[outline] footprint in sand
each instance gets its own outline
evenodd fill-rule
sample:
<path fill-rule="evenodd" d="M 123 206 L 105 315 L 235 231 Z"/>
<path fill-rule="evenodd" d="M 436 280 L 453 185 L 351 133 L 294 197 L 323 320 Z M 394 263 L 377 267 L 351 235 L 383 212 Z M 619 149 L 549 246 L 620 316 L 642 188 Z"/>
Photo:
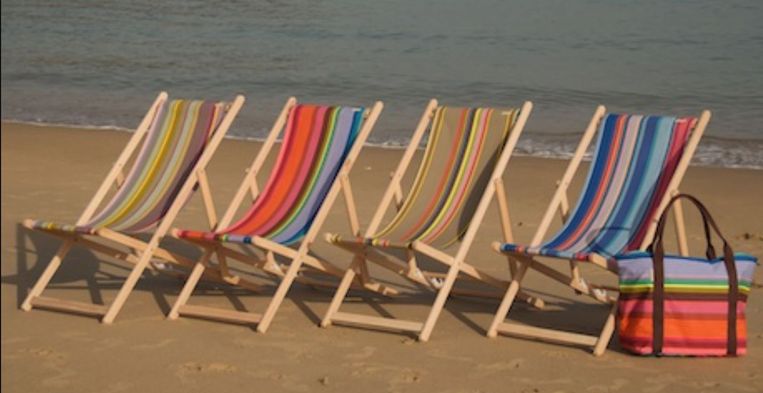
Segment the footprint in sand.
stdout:
<path fill-rule="evenodd" d="M 216 362 L 210 363 L 186 362 L 178 367 L 178 374 L 184 374 L 182 375 L 193 374 L 224 373 L 234 373 L 237 369 L 235 366 L 223 363 Z"/>
<path fill-rule="evenodd" d="M 359 352 L 346 355 L 344 359 L 355 360 L 361 360 L 366 359 L 372 356 L 376 351 L 376 347 L 370 346 L 365 346 Z"/>
<path fill-rule="evenodd" d="M 520 369 L 524 364 L 525 360 L 521 358 L 517 358 L 506 362 L 499 362 L 488 364 L 481 364 L 476 367 L 476 371 L 475 376 L 481 376 L 509 371 L 516 370 Z"/>
<path fill-rule="evenodd" d="M 44 367 L 55 372 L 55 375 L 43 379 L 39 382 L 42 386 L 54 388 L 63 388 L 69 386 L 71 382 L 69 378 L 77 374 L 67 368 L 66 360 L 68 356 L 66 354 L 47 348 L 25 348 L 17 351 L 14 357 L 23 356 L 30 356 L 35 357 L 41 360 Z"/>
<path fill-rule="evenodd" d="M 19 350 L 18 353 L 30 355 L 47 360 L 58 361 L 63 360 L 66 356 L 63 354 L 52 349 L 46 348 L 28 348 Z"/>
<path fill-rule="evenodd" d="M 615 379 L 612 383 L 605 385 L 593 385 L 587 388 L 586 391 L 597 393 L 600 392 L 604 393 L 609 392 L 618 391 L 629 384 L 629 381 L 625 379 Z"/>
<path fill-rule="evenodd" d="M 161 348 L 166 346 L 177 340 L 173 339 L 166 339 L 155 343 L 147 344 L 141 344 L 133 346 L 131 349 L 136 350 L 151 350 Z"/>
<path fill-rule="evenodd" d="M 266 369 L 256 368 L 258 369 L 247 370 L 245 374 L 256 379 L 267 379 L 276 383 L 278 383 L 283 390 L 301 392 L 307 392 L 312 391 L 308 385 L 301 382 L 298 377 L 284 374 L 274 369 Z"/>
<path fill-rule="evenodd" d="M 556 359 L 560 359 L 565 360 L 571 358 L 570 354 L 565 352 L 553 350 L 543 350 L 542 353 L 544 357 L 548 357 Z"/>
<path fill-rule="evenodd" d="M 395 391 L 395 387 L 402 385 L 414 384 L 420 382 L 422 379 L 422 373 L 419 371 L 405 368 L 407 369 L 402 369 L 395 373 L 389 381 L 389 386 L 391 390 Z"/>

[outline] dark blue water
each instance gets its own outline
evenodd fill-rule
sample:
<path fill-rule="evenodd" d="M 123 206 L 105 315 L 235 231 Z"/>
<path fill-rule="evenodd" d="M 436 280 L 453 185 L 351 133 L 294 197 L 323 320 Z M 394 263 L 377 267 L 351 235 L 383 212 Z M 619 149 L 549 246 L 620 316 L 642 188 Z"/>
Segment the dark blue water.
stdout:
<path fill-rule="evenodd" d="M 2 119 L 133 128 L 158 90 L 168 90 L 172 96 L 226 99 L 243 92 L 249 100 L 232 133 L 244 137 L 261 137 L 288 96 L 295 95 L 303 101 L 363 105 L 381 98 L 387 106 L 371 140 L 378 144 L 404 144 L 428 98 L 437 97 L 444 104 L 514 106 L 531 99 L 536 106 L 518 149 L 533 155 L 564 156 L 570 152 L 597 104 L 605 104 L 612 111 L 693 115 L 708 107 L 714 115 L 696 161 L 709 165 L 763 167 L 763 2 L 757 0 L 731 1 L 502 0 L 314 1 L 67 1 L 6 0 L 2 1 Z"/>

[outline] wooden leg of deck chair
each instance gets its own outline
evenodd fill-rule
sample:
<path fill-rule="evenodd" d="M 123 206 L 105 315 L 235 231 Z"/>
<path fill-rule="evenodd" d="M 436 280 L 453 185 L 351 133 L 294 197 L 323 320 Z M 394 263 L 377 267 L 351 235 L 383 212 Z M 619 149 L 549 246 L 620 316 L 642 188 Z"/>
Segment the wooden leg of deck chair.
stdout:
<path fill-rule="evenodd" d="M 292 261 L 288 269 L 271 300 L 266 310 L 257 326 L 257 331 L 264 334 L 267 330 L 283 300 L 298 274 L 302 263 L 302 253 L 299 253 Z"/>
<path fill-rule="evenodd" d="M 460 261 L 454 261 L 450 267 L 443 283 L 438 292 L 436 299 L 419 335 L 419 341 L 424 342 L 428 341 L 435 324 L 455 282 L 460 270 Z"/>
<path fill-rule="evenodd" d="M 32 308 L 32 300 L 41 294 L 60 266 L 63 259 L 69 252 L 74 243 L 74 239 L 65 240 L 47 266 L 38 280 L 30 291 L 20 308 L 25 311 L 30 311 Z"/>
<path fill-rule="evenodd" d="M 111 324 L 121 309 L 132 290 L 148 265 L 153 254 L 153 251 L 156 247 L 155 243 L 147 247 L 143 252 L 140 259 L 135 265 L 117 294 L 116 297 L 109 307 L 106 313 L 100 321 L 104 324 Z"/>
<path fill-rule="evenodd" d="M 354 280 L 357 273 L 355 271 L 363 261 L 363 256 L 360 254 L 355 254 L 355 257 L 347 270 L 342 277 L 342 280 L 336 290 L 326 313 L 321 321 L 321 327 L 327 327 L 331 326 L 331 319 L 341 306 L 347 293 L 352 285 L 352 281 Z"/>
<path fill-rule="evenodd" d="M 203 274 L 206 269 L 206 264 L 211 257 L 214 251 L 213 250 L 209 250 L 204 253 L 201 259 L 196 262 L 182 289 L 171 310 L 167 316 L 168 319 L 175 320 L 179 317 L 179 309 L 186 304 L 193 292 Z"/>
<path fill-rule="evenodd" d="M 322 320 L 320 326 L 325 328 L 331 325 L 331 319 L 333 316 L 339 309 L 356 275 L 356 269 L 362 260 L 362 255 L 356 255 L 351 265 L 345 273 L 333 297 L 329 307 Z"/>
<path fill-rule="evenodd" d="M 618 305 L 616 301 L 612 305 L 606 321 L 602 330 L 593 349 L 593 353 L 596 357 L 602 355 L 605 351 L 610 341 L 615 329 L 615 319 Z"/>
<path fill-rule="evenodd" d="M 519 266 L 508 287 L 505 295 L 487 332 L 487 337 L 493 338 L 497 337 L 498 327 L 505 319 L 511 306 L 519 291 L 520 283 L 524 277 L 529 267 L 529 261 L 519 261 Z"/>

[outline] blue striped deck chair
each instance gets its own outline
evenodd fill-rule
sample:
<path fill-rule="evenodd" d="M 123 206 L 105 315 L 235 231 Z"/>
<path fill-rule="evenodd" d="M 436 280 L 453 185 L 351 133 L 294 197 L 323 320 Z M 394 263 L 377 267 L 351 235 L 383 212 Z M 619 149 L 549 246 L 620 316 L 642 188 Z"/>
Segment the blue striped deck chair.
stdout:
<path fill-rule="evenodd" d="M 231 103 L 196 100 L 170 100 L 164 91 L 155 100 L 79 219 L 73 224 L 28 219 L 23 222 L 24 227 L 53 235 L 64 241 L 21 305 L 22 310 L 28 311 L 35 307 L 101 317 L 102 323 L 111 324 L 146 268 L 153 269 L 152 258 L 191 267 L 193 262 L 160 247 L 160 242 L 164 238 L 181 209 L 191 197 L 196 186 L 201 188 L 210 225 L 214 225 L 215 215 L 205 171 L 206 167 L 244 102 L 244 96 L 238 96 Z M 132 268 L 110 305 L 94 304 L 40 296 L 74 244 L 131 264 Z M 149 241 L 142 240 L 141 235 L 149 235 Z M 116 189 L 109 198 L 111 188 Z"/>
<path fill-rule="evenodd" d="M 669 198 L 677 193 L 680 183 L 710 118 L 710 111 L 703 111 L 698 118 L 607 113 L 601 105 L 596 111 L 557 189 L 533 239 L 529 245 L 496 242 L 492 245 L 496 251 L 504 255 L 515 268 L 511 283 L 487 332 L 488 337 L 494 337 L 499 333 L 510 335 L 590 347 L 597 356 L 604 352 L 614 331 L 616 307 L 616 288 L 587 282 L 582 276 L 578 263 L 586 262 L 609 271 L 616 271 L 611 259 L 617 254 L 647 247 L 653 235 L 656 223 Z M 594 336 L 507 322 L 506 317 L 528 269 L 532 269 L 545 276 L 570 287 L 577 293 L 589 296 L 599 302 L 610 305 L 610 312 L 598 336 Z M 582 190 L 573 209 L 569 209 L 567 189 L 589 145 L 597 135 L 593 158 Z M 681 210 L 676 208 L 678 243 L 682 254 L 688 253 Z M 545 264 L 543 258 L 569 260 L 569 276 L 551 267 L 553 263 Z M 562 227 L 547 240 L 543 241 L 557 210 L 562 218 Z"/>

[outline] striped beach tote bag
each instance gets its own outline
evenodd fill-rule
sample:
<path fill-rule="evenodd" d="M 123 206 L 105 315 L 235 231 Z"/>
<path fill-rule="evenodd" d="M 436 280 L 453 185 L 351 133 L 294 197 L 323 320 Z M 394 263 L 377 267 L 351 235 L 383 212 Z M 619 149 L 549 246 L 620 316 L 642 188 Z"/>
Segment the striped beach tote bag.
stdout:
<path fill-rule="evenodd" d="M 757 261 L 753 256 L 733 252 L 704 205 L 695 198 L 685 194 L 679 194 L 671 199 L 660 218 L 653 241 L 647 250 L 631 252 L 614 257 L 619 270 L 618 329 L 620 346 L 627 351 L 643 355 L 698 356 L 733 356 L 746 354 L 746 331 L 745 308 Z M 707 243 L 706 258 L 698 258 L 664 254 L 663 237 L 668 211 L 677 199 L 688 199 L 698 208 L 702 216 L 705 235 Z M 711 241 L 711 228 L 723 242 L 723 253 L 718 257 Z"/>

